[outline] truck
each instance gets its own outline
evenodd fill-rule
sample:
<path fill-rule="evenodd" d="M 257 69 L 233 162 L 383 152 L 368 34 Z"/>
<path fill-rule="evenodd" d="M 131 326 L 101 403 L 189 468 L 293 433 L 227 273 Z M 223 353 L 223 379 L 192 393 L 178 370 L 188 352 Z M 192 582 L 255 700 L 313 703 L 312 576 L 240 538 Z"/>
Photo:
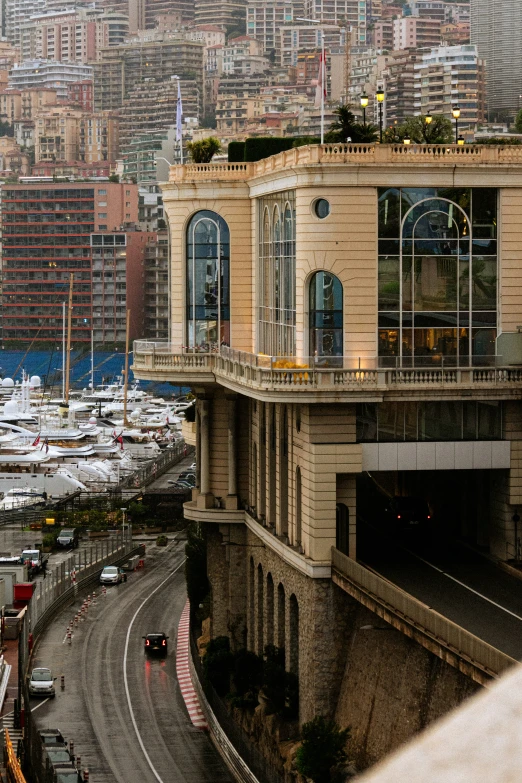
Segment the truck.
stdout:
<path fill-rule="evenodd" d="M 27 564 L 28 568 L 28 575 L 30 579 L 36 574 L 45 571 L 49 558 L 48 554 L 39 549 L 24 549 L 20 556 L 20 562 L 23 564 Z"/>

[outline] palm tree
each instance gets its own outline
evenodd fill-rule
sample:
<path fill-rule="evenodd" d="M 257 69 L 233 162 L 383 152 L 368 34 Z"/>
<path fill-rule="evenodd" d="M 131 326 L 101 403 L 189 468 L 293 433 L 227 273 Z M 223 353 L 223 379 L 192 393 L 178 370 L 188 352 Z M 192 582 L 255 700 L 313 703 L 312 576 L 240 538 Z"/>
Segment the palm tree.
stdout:
<path fill-rule="evenodd" d="M 351 138 L 352 142 L 361 143 L 372 143 L 377 141 L 378 137 L 378 128 L 372 124 L 366 123 L 356 123 L 352 129 L 352 134 Z"/>
<path fill-rule="evenodd" d="M 329 141 L 337 141 L 344 142 L 349 138 L 353 139 L 354 127 L 356 124 L 356 117 L 347 105 L 339 105 L 335 110 L 336 120 L 331 124 L 329 136 L 334 136 L 337 138 L 330 138 Z"/>

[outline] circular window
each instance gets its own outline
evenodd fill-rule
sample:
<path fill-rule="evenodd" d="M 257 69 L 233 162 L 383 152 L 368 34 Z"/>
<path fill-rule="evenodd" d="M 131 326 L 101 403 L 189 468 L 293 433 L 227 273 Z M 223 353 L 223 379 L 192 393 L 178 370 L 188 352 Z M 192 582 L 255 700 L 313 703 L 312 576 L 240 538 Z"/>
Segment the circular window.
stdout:
<path fill-rule="evenodd" d="M 330 204 L 326 199 L 320 198 L 315 201 L 313 205 L 314 212 L 318 218 L 323 219 L 327 217 L 330 213 Z"/>

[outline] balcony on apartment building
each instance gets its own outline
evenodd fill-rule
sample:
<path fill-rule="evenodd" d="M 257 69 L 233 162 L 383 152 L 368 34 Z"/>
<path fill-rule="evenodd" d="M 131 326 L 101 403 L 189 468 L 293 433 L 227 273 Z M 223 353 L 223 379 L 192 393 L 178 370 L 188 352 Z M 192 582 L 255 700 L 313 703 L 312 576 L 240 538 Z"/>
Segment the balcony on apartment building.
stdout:
<path fill-rule="evenodd" d="M 503 357 L 497 355 L 473 356 L 469 362 L 458 362 L 456 357 L 439 355 L 406 357 L 374 356 L 288 357 L 249 353 L 222 346 L 206 352 L 180 348 L 168 342 L 135 341 L 134 347 L 133 371 L 136 377 L 146 380 L 165 381 L 183 385 L 220 383 L 238 391 L 249 389 L 253 392 L 285 394 L 313 399 L 318 392 L 324 401 L 338 400 L 345 396 L 353 399 L 354 393 L 377 398 L 384 391 L 414 391 L 419 390 L 449 393 L 465 391 L 483 394 L 485 390 L 501 391 L 503 397 L 516 397 L 522 378 L 522 365 L 505 365 Z"/>

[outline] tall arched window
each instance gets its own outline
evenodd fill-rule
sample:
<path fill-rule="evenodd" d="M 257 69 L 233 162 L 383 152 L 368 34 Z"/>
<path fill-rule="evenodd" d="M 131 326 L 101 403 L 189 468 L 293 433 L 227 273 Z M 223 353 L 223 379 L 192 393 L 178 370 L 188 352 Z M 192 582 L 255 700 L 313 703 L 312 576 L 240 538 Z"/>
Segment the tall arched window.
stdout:
<path fill-rule="evenodd" d="M 379 362 L 382 367 L 414 367 L 487 365 L 494 363 L 498 320 L 497 191 L 491 188 L 415 188 L 381 189 L 379 193 Z"/>
<path fill-rule="evenodd" d="M 343 290 L 339 279 L 334 275 L 325 271 L 318 271 L 310 278 L 309 301 L 310 354 L 318 364 L 326 364 L 335 365 L 342 362 L 343 350 Z"/>
<path fill-rule="evenodd" d="M 276 356 L 293 356 L 295 352 L 296 305 L 295 300 L 295 192 L 282 192 L 263 197 L 259 202 L 259 226 L 260 232 L 259 255 L 259 348 L 261 352 Z"/>
<path fill-rule="evenodd" d="M 229 270 L 230 242 L 228 226 L 221 216 L 211 211 L 204 210 L 197 213 L 190 220 L 187 231 L 187 345 L 190 350 L 211 351 L 217 349 L 221 344 L 230 345 L 229 284 Z"/>

